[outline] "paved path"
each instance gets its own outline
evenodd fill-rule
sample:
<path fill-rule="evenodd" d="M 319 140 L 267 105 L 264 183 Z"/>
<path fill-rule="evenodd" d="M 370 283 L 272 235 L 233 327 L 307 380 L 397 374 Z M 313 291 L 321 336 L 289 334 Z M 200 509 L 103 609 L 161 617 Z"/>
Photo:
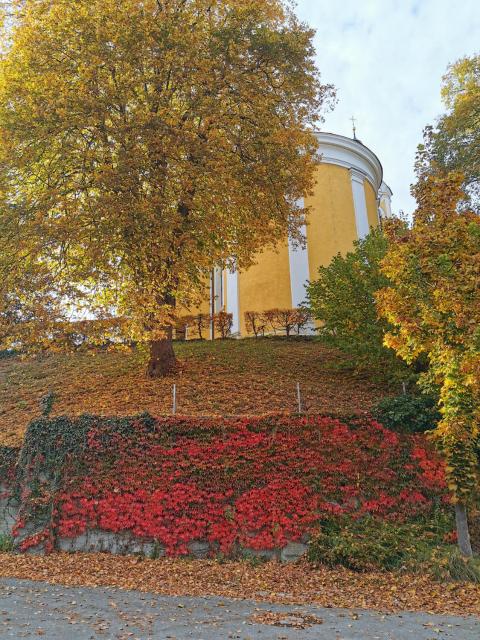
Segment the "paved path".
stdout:
<path fill-rule="evenodd" d="M 301 640 L 305 639 L 328 640 L 478 640 L 480 636 L 480 619 L 466 618 L 413 613 L 383 614 L 369 611 L 328 609 L 311 606 L 300 607 L 212 598 L 165 597 L 133 591 L 99 588 L 74 588 L 13 579 L 0 579 L 0 638 L 35 638 L 44 637 L 49 640 L 231 640 Z"/>

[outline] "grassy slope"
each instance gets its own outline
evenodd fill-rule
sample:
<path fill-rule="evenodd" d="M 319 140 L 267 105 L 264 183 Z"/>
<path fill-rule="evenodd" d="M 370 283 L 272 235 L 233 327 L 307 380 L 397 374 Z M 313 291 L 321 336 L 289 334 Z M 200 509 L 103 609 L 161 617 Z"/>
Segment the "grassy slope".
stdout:
<path fill-rule="evenodd" d="M 38 401 L 50 389 L 57 395 L 54 413 L 76 415 L 84 412 L 109 415 L 130 415 L 145 411 L 158 415 L 171 412 L 172 383 L 177 384 L 179 414 L 253 414 L 267 412 L 296 410 L 296 381 L 300 382 L 307 410 L 314 412 L 329 412 L 348 413 L 368 410 L 387 391 L 373 381 L 355 376 L 344 367 L 348 364 L 341 355 L 324 347 L 317 342 L 299 339 L 247 339 L 210 342 L 196 342 L 178 343 L 176 350 L 181 364 L 177 374 L 164 379 L 150 380 L 144 376 L 145 364 L 138 352 L 61 355 L 54 354 L 30 360 L 15 358 L 0 360 L 0 444 L 18 444 L 29 420 L 39 413 Z"/>

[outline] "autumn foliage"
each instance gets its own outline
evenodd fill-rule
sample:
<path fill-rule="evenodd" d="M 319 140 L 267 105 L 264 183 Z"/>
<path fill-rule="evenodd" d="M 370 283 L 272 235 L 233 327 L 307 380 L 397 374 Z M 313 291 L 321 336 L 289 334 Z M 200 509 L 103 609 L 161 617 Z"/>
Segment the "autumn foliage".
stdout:
<path fill-rule="evenodd" d="M 239 548 L 275 549 L 316 532 L 320 519 L 345 514 L 358 517 L 368 514 L 398 522 L 427 513 L 445 500 L 444 468 L 420 436 L 399 436 L 373 421 L 356 418 L 348 422 L 324 416 L 271 416 L 252 418 L 158 418 L 104 419 L 86 416 L 73 420 L 61 418 L 35 420 L 29 427 L 11 490 L 23 503 L 15 532 L 21 551 L 44 543 L 47 550 L 54 548 L 58 537 L 75 537 L 91 529 L 130 534 L 140 539 L 157 541 L 171 555 L 188 554 L 188 544 L 199 539 L 209 541 L 211 553 L 235 554 Z M 24 528 L 33 522 L 44 524 L 33 536 Z"/>
<path fill-rule="evenodd" d="M 463 176 L 454 173 L 444 177 L 427 177 L 420 180 L 415 190 L 418 205 L 411 230 L 395 221 L 388 226 L 389 248 L 383 263 L 383 271 L 392 283 L 378 294 L 379 310 L 393 327 L 386 337 L 386 343 L 408 362 L 421 354 L 427 355 L 430 370 L 423 381 L 439 387 L 442 418 L 433 435 L 446 458 L 448 484 L 457 504 L 457 517 L 464 512 L 465 505 L 477 495 L 479 485 L 480 365 L 480 218 L 473 211 L 460 207 L 464 195 L 461 188 Z M 471 549 L 466 530 L 463 551 L 470 556 Z"/>
<path fill-rule="evenodd" d="M 312 188 L 318 144 L 314 133 L 325 105 L 333 103 L 333 87 L 322 84 L 316 67 L 312 31 L 295 17 L 288 2 L 281 0 L 122 0 L 38 0 L 31 2 L 12 0 L 0 65 L 0 344 L 21 343 L 26 350 L 50 348 L 52 331 L 71 316 L 123 319 L 122 336 L 150 346 L 149 376 L 158 377 L 175 368 L 172 333 L 178 314 L 200 303 L 213 268 L 248 268 L 258 251 L 290 235 L 298 238 L 306 211 L 297 203 Z"/>

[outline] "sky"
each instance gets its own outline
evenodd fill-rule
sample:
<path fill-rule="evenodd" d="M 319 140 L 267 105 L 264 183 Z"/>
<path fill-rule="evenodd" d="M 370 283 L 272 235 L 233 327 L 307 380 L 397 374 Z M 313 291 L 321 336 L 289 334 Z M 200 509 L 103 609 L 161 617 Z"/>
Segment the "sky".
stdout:
<path fill-rule="evenodd" d="M 327 113 L 322 130 L 352 136 L 352 116 L 356 117 L 357 137 L 378 156 L 384 168 L 384 179 L 393 191 L 392 207 L 394 212 L 403 211 L 410 215 L 416 206 L 410 194 L 410 186 L 414 180 L 413 167 L 417 145 L 422 141 L 422 130 L 428 124 L 434 124 L 435 120 L 444 110 L 440 94 L 442 78 L 449 64 L 460 58 L 480 51 L 480 3 L 476 0 L 297 0 L 296 14 L 316 30 L 315 42 L 318 66 L 322 75 L 322 81 L 336 85 L 338 102 L 333 112 Z"/>

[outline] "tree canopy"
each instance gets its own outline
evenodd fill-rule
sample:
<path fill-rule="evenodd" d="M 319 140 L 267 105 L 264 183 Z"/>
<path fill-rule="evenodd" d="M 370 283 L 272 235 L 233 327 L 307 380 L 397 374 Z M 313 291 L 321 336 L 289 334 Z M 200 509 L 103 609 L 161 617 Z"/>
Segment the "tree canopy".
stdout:
<path fill-rule="evenodd" d="M 151 345 L 150 374 L 164 373 L 173 363 L 171 343 L 171 320 L 178 310 L 196 303 L 204 291 L 206 279 L 214 265 L 248 267 L 256 251 L 290 233 L 297 236 L 304 212 L 297 202 L 312 186 L 317 144 L 313 132 L 322 107 L 334 98 L 332 86 L 322 85 L 315 64 L 311 30 L 299 22 L 283 0 L 56 0 L 14 1 L 0 64 L 0 225 L 0 320 L 2 333 L 29 346 L 48 346 L 58 324 L 73 317 L 122 318 L 122 334 Z M 17 307 L 17 317 L 29 317 L 11 331 L 12 304 Z"/>
<path fill-rule="evenodd" d="M 446 111 L 438 120 L 435 126 L 426 127 L 424 134 L 424 144 L 420 145 L 417 160 L 417 174 L 437 172 L 445 174 L 451 171 L 463 172 L 464 176 L 464 187 L 470 200 L 470 205 L 480 212 L 480 54 L 469 57 L 465 57 L 450 65 L 443 79 L 442 96 Z"/>
<path fill-rule="evenodd" d="M 446 177 L 428 176 L 417 184 L 413 192 L 418 202 L 411 230 L 395 220 L 387 226 L 389 248 L 383 261 L 383 271 L 391 284 L 377 295 L 380 312 L 393 328 L 386 336 L 386 343 L 408 362 L 422 354 L 427 355 L 429 363 L 428 379 L 440 387 L 440 403 L 442 418 L 433 434 L 445 455 L 448 483 L 457 504 L 457 518 L 461 550 L 471 556 L 471 549 L 465 525 L 465 506 L 478 492 L 479 470 L 480 378 L 480 217 L 472 211 L 458 207 L 464 197 L 461 174 L 451 174 Z"/>

